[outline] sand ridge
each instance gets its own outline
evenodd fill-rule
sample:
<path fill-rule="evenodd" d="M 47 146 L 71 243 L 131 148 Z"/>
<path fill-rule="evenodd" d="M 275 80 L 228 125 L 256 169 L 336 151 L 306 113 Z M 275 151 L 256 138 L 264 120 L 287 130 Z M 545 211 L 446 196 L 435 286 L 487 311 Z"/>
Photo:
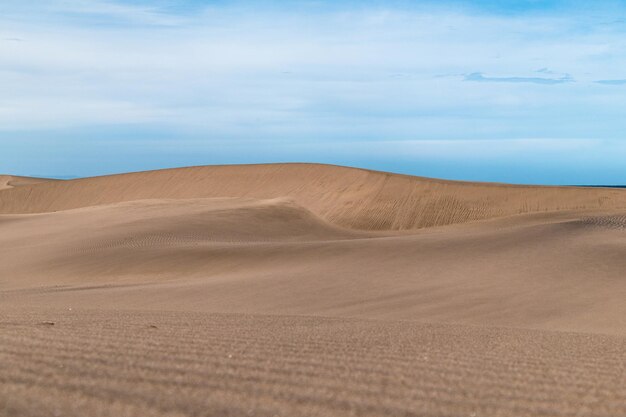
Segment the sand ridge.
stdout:
<path fill-rule="evenodd" d="M 0 190 L 3 190 L 18 187 L 41 183 L 45 182 L 56 181 L 56 180 L 46 178 L 28 177 L 20 176 L 4 175 L 0 175 Z"/>
<path fill-rule="evenodd" d="M 626 209 L 626 190 L 620 189 L 563 187 L 517 186 L 512 185 L 447 181 L 352 168 L 317 164 L 261 164 L 190 167 L 88 178 L 39 184 L 6 190 L 0 194 L 0 213 L 8 214 L 45 212 L 134 200 L 168 198 L 246 197 L 259 199 L 288 198 L 327 221 L 343 227 L 365 230 L 409 230 L 526 213 L 589 209 Z"/>

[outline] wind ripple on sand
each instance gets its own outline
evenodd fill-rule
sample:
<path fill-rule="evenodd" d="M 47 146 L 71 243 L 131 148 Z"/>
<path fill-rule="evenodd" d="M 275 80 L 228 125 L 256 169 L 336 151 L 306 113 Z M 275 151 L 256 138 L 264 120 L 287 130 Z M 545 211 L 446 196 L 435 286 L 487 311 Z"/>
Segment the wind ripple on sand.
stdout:
<path fill-rule="evenodd" d="M 480 416 L 527 417 L 584 415 L 613 417 L 626 414 L 626 391 L 624 379 L 626 339 L 622 337 L 481 327 L 302 317 L 152 312 L 106 312 L 75 309 L 71 311 L 52 310 L 3 312 L 0 324 L 0 410 L 11 415 L 180 416 L 184 415 L 223 416 Z"/>
<path fill-rule="evenodd" d="M 626 229 L 626 216 L 591 216 L 589 217 L 584 217 L 581 221 L 583 224 L 591 226 L 608 228 L 617 229 Z"/>

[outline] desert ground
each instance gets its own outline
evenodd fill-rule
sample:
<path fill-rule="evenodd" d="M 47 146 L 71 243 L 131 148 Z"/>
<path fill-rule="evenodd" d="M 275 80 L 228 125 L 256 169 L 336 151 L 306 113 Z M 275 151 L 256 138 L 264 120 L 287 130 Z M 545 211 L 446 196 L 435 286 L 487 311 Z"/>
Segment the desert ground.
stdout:
<path fill-rule="evenodd" d="M 0 416 L 529 416 L 626 416 L 626 189 L 528 186 L 448 181 L 319 164 L 271 164 L 193 167 L 60 181 L 0 175 Z"/>
<path fill-rule="evenodd" d="M 43 178 L 29 177 L 25 177 L 6 175 L 0 175 L 0 190 L 39 183 L 44 182 L 49 182 L 54 180 Z"/>

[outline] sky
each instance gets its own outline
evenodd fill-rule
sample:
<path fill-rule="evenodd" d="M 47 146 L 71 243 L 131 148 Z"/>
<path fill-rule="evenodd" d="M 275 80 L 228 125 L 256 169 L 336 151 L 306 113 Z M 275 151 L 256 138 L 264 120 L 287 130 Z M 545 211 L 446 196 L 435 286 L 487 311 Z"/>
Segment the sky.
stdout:
<path fill-rule="evenodd" d="M 0 5 L 0 173 L 23 175 L 73 177 L 193 165 L 282 162 L 321 162 L 450 179 L 546 184 L 626 184 L 626 1 L 526 0 L 356 1 L 46 0 L 1 0 Z"/>

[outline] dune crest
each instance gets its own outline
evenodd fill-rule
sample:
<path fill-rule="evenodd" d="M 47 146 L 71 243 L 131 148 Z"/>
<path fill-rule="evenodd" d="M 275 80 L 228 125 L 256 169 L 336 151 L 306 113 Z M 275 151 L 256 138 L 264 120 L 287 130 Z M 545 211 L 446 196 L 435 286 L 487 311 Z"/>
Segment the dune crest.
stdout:
<path fill-rule="evenodd" d="M 487 183 L 455 182 L 329 165 L 295 164 L 204 166 L 133 173 L 29 185 L 3 191 L 0 195 L 0 213 L 8 214 L 25 213 L 39 213 L 143 199 L 175 199 L 233 197 L 265 199 L 286 197 L 329 222 L 348 228 L 366 230 L 410 230 L 527 213 L 560 211 L 626 208 L 626 190 L 594 188 L 524 186 Z"/>
<path fill-rule="evenodd" d="M 53 179 L 32 177 L 15 176 L 9 175 L 0 175 L 0 190 L 3 190 L 12 188 L 26 186 L 41 183 L 53 181 L 58 181 Z"/>

